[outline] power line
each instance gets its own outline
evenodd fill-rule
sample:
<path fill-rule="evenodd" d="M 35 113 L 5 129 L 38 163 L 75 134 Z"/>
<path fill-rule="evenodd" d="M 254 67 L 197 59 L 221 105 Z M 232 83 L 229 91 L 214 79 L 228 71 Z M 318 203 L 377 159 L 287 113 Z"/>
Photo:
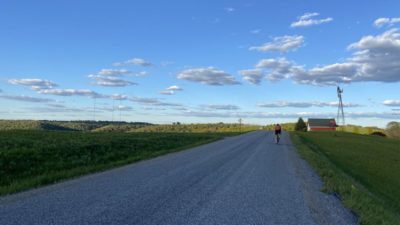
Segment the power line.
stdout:
<path fill-rule="evenodd" d="M 119 118 L 120 116 L 119 121 L 122 122 L 121 114 L 122 100 L 121 98 L 120 100 L 120 104 L 118 108 L 119 110 Z"/>
<path fill-rule="evenodd" d="M 113 103 L 112 114 L 112 122 L 114 122 L 114 117 L 115 103 L 115 99 L 113 99 Z"/>
<path fill-rule="evenodd" d="M 93 121 L 96 121 L 96 96 L 94 96 L 94 100 L 93 113 Z"/>

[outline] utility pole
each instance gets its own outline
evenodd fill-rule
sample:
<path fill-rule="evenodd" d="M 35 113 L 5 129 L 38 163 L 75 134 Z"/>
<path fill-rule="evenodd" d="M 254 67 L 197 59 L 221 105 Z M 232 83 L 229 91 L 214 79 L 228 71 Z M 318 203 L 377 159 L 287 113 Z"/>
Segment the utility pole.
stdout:
<path fill-rule="evenodd" d="M 239 122 L 239 128 L 241 134 L 242 131 L 242 120 L 240 117 Z"/>

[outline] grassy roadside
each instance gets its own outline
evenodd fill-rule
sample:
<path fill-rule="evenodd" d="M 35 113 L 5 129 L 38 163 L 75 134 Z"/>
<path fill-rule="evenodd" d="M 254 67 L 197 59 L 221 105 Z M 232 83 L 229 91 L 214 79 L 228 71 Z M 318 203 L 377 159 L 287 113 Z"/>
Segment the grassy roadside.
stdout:
<path fill-rule="evenodd" d="M 339 132 L 307 133 L 291 132 L 291 138 L 300 153 L 311 165 L 319 174 L 325 183 L 324 191 L 331 193 L 337 193 L 340 197 L 345 206 L 352 210 L 359 216 L 361 224 L 370 225 L 395 225 L 400 224 L 400 148 L 400 141 L 383 138 L 352 134 Z"/>
<path fill-rule="evenodd" d="M 237 135 L 237 133 L 206 133 L 202 134 L 150 133 L 91 133 L 69 132 L 34 131 L 0 131 L 0 196 L 25 190 L 60 181 L 66 179 L 90 173 L 108 169 L 138 161 L 155 157 L 165 154 L 175 152 L 218 140 L 227 136 Z"/>

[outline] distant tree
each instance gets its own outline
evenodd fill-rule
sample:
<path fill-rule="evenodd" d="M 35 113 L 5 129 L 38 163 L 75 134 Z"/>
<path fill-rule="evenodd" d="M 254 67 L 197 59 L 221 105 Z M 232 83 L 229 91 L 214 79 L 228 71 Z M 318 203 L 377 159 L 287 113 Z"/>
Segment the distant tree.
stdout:
<path fill-rule="evenodd" d="M 400 139 L 400 122 L 398 122 L 392 121 L 387 124 L 386 131 L 389 137 L 396 138 Z"/>
<path fill-rule="evenodd" d="M 307 131 L 307 126 L 303 119 L 301 117 L 297 120 L 299 121 L 295 124 L 295 131 Z"/>

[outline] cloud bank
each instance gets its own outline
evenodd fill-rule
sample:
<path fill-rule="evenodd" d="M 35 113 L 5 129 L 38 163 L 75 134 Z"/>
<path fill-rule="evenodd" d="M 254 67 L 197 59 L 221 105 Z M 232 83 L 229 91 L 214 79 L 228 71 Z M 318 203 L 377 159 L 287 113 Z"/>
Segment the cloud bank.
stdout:
<path fill-rule="evenodd" d="M 256 65 L 256 69 L 262 69 L 268 80 L 272 80 L 291 79 L 300 84 L 323 85 L 336 85 L 341 83 L 364 82 L 374 81 L 377 82 L 400 82 L 400 34 L 398 29 L 391 29 L 381 34 L 374 36 L 371 35 L 363 37 L 358 41 L 348 46 L 348 50 L 354 51 L 351 57 L 342 62 L 307 69 L 303 66 L 295 63 L 284 58 L 272 58 L 260 60 Z"/>
<path fill-rule="evenodd" d="M 7 81 L 11 84 L 16 85 L 18 85 L 27 86 L 36 91 L 38 90 L 47 89 L 51 89 L 58 86 L 57 84 L 47 80 L 39 79 L 11 79 Z"/>
<path fill-rule="evenodd" d="M 299 108 L 320 107 L 338 107 L 339 103 L 337 102 L 320 102 L 316 101 L 312 102 L 300 102 L 282 101 L 277 101 L 279 102 L 268 103 L 264 103 L 258 104 L 259 107 L 272 108 L 284 108 L 288 107 Z M 343 105 L 345 107 L 360 107 L 361 105 L 353 103 L 348 103 L 344 102 Z"/>

